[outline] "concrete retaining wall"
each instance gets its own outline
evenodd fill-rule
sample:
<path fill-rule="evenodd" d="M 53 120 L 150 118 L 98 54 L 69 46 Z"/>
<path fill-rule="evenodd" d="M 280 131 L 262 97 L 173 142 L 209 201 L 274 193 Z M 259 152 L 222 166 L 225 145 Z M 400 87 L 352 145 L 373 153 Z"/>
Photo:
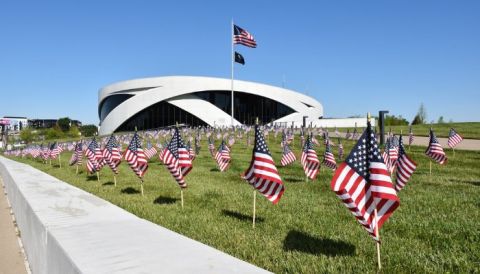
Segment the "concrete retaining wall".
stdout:
<path fill-rule="evenodd" d="M 0 156 L 0 170 L 20 231 L 25 250 L 33 273 L 63 274 L 70 273 L 269 273 L 264 270 L 233 257 L 215 249 L 140 218 L 106 201 L 31 167 Z"/>

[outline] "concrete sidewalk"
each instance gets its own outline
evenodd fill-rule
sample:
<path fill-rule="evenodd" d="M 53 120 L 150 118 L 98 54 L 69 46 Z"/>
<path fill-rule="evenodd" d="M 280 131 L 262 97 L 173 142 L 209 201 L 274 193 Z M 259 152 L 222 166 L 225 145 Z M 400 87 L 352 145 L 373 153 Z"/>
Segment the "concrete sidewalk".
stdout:
<path fill-rule="evenodd" d="M 25 259 L 23 253 L 21 252 L 12 217 L 10 213 L 10 207 L 7 201 L 2 180 L 0 176 L 0 187 L 1 185 L 0 194 L 0 274 L 20 274 L 27 273 L 25 263 Z"/>
<path fill-rule="evenodd" d="M 465 139 L 454 148 L 457 150 L 467 150 L 480 151 L 480 140 L 476 139 Z M 421 136 L 414 136 L 414 141 L 412 145 L 419 146 L 428 146 L 429 142 L 429 137 Z M 438 142 L 441 144 L 444 149 L 451 150 L 447 143 L 448 138 L 443 138 L 437 137 Z M 403 141 L 405 146 L 408 146 L 408 141 L 409 137 L 407 133 L 407 135 L 403 135 Z M 346 134 L 345 132 L 340 132 L 339 134 L 341 138 L 345 138 Z M 337 135 L 333 133 L 330 133 L 330 137 L 333 138 L 337 137 Z M 385 139 L 386 141 L 386 136 Z"/>
<path fill-rule="evenodd" d="M 16 162 L 0 156 L 0 172 L 8 193 L 8 197 L 15 215 L 31 270 L 36 274 L 90 273 L 95 274 L 130 273 L 174 273 L 178 274 L 245 273 L 271 273 L 211 247 L 138 217 L 100 198 L 55 178 L 28 165 Z"/>

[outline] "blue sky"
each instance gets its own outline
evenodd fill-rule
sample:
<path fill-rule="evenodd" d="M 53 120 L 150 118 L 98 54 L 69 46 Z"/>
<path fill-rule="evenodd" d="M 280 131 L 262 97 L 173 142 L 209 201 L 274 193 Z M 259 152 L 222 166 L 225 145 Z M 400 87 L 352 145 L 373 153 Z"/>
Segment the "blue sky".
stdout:
<path fill-rule="evenodd" d="M 423 101 L 429 120 L 437 120 L 441 114 L 448 121 L 480 121 L 480 1 L 425 1 L 144 1 L 20 1 L 3 1 L 0 5 L 0 90 L 1 96 L 0 115 L 26 116 L 30 118 L 55 118 L 67 116 L 88 123 L 98 123 L 97 106 L 98 89 L 113 82 L 142 77 L 173 75 L 197 75 L 229 78 L 230 72 L 230 23 L 232 16 L 238 25 L 250 31 L 257 40 L 258 48 L 252 49 L 239 46 L 237 50 L 246 58 L 245 67 L 236 66 L 236 78 L 281 86 L 285 77 L 286 87 L 312 96 L 324 104 L 325 117 L 346 117 L 384 109 L 411 120 Z"/>

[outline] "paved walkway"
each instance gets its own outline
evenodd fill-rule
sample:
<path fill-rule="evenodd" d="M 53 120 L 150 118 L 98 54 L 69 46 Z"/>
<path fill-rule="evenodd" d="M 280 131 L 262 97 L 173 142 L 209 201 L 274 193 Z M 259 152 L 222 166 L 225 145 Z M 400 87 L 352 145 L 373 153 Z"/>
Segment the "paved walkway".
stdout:
<path fill-rule="evenodd" d="M 465 139 L 455 147 L 455 149 L 464 150 L 469 150 L 480 151 L 480 140 L 476 139 Z M 428 146 L 429 142 L 429 137 L 419 136 L 414 136 L 414 141 L 412 145 L 423 146 Z M 448 138 L 441 138 L 437 137 L 437 139 L 444 149 L 446 149 L 450 150 L 450 148 L 447 144 Z M 403 136 L 403 141 L 405 146 L 409 145 L 408 144 L 408 134 Z M 340 132 L 340 137 L 344 138 L 346 134 L 345 132 Z M 337 136 L 333 133 L 330 133 L 330 137 L 334 137 Z"/>
<path fill-rule="evenodd" d="M 18 225 L 22 232 L 22 238 L 27 254 L 33 254 L 29 259 L 30 268 L 36 273 L 57 274 L 72 273 L 117 274 L 144 273 L 208 274 L 215 273 L 233 273 L 237 274 L 270 273 L 262 269 L 201 243 L 138 217 L 100 198 L 55 178 L 28 165 L 13 161 L 0 156 L 0 173 L 12 199 L 12 206 Z"/>
<path fill-rule="evenodd" d="M 0 238 L 0 274 L 18 274 L 27 273 L 24 261 L 24 257 L 21 251 L 12 218 L 10 214 L 10 208 L 7 202 L 6 196 L 4 192 L 3 183 L 0 176 Z"/>

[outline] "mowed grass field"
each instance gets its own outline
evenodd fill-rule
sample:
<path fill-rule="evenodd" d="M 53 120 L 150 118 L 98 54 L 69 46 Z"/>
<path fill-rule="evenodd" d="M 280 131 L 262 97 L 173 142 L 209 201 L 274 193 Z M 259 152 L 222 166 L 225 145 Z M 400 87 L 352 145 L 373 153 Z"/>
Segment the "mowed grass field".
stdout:
<path fill-rule="evenodd" d="M 244 140 L 238 140 L 232 149 L 233 160 L 229 170 L 224 173 L 219 172 L 207 149 L 206 141 L 202 140 L 202 150 L 195 161 L 193 170 L 186 178 L 189 187 L 184 191 L 185 207 L 182 211 L 180 200 L 180 189 L 167 170 L 156 158 L 152 160 L 145 178 L 145 196 L 141 197 L 139 181 L 125 162 L 121 163 L 117 186 L 113 186 L 113 174 L 106 166 L 100 173 L 100 183 L 95 176 L 88 176 L 83 165 L 80 175 L 75 175 L 75 168 L 67 165 L 71 153 L 62 153 L 62 168 L 58 168 L 58 161 L 51 166 L 32 159 L 17 159 L 111 202 L 138 216 L 221 250 L 229 254 L 276 273 L 377 273 L 375 243 L 330 189 L 329 185 L 333 172 L 323 167 L 317 180 L 306 182 L 300 162 L 278 169 L 287 189 L 279 204 L 274 205 L 257 193 L 257 225 L 252 229 L 252 210 L 253 188 L 240 178 L 240 174 L 248 167 L 253 147 L 247 147 Z M 413 146 L 410 153 L 419 166 L 410 183 L 399 193 L 401 204 L 380 231 L 382 242 L 381 249 L 383 273 L 478 273 L 480 268 L 480 152 L 458 151 L 453 158 L 451 150 L 446 150 L 450 158 L 446 166 L 433 165 L 432 176 L 429 176 L 429 159 L 423 155 L 425 148 Z M 276 141 L 271 135 L 267 143 L 277 164 L 281 159 L 280 137 Z M 299 160 L 300 149 L 297 138 L 293 147 Z M 345 145 L 347 154 L 354 142 L 347 141 Z M 320 159 L 324 151 L 322 146 L 316 149 Z M 185 254 L 187 264 L 189 254 Z"/>
<path fill-rule="evenodd" d="M 435 124 L 413 125 L 412 128 L 414 135 L 419 136 L 429 136 L 429 131 L 431 127 L 433 129 L 437 137 L 448 137 L 449 132 L 450 128 L 454 128 L 463 138 L 472 139 L 480 139 L 480 122 L 464 122 L 460 123 L 451 123 Z M 408 135 L 409 131 L 409 126 L 385 126 L 385 131 L 387 132 L 391 129 L 394 134 L 399 134 L 403 131 L 403 135 Z M 339 128 L 339 131 L 346 132 L 347 128 Z M 348 128 L 352 132 L 353 128 Z"/>

